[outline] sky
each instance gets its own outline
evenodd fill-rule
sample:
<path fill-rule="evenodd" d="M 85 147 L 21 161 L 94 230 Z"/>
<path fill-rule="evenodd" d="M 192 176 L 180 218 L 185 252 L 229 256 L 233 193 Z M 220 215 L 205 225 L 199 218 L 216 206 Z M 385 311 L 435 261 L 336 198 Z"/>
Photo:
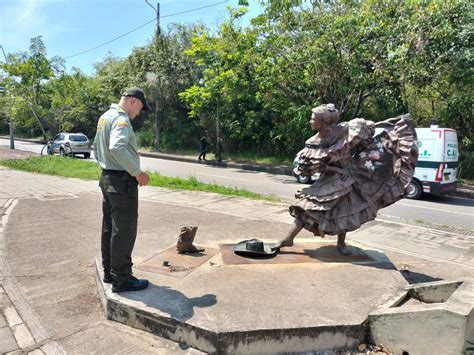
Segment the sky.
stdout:
<path fill-rule="evenodd" d="M 156 29 L 155 10 L 144 0 L 0 0 L 0 43 L 7 54 L 28 51 L 31 37 L 41 36 L 46 48 L 48 58 L 59 56 L 66 60 L 66 67 L 69 72 L 73 66 L 79 68 L 88 75 L 94 75 L 94 64 L 102 61 L 110 53 L 123 59 L 131 53 L 133 48 L 143 46 L 149 43 Z M 238 0 L 160 0 L 160 28 L 165 28 L 171 23 L 202 23 L 214 29 L 228 17 L 227 6 L 237 7 Z M 257 0 L 250 0 L 250 10 L 244 19 L 244 23 L 261 11 Z M 139 27 L 144 26 L 129 34 L 108 44 L 84 54 L 78 54 L 105 43 Z M 148 0 L 156 8 L 157 0 Z M 176 13 L 197 9 L 198 10 L 180 14 Z M 0 61 L 4 60 L 2 52 L 0 54 Z"/>

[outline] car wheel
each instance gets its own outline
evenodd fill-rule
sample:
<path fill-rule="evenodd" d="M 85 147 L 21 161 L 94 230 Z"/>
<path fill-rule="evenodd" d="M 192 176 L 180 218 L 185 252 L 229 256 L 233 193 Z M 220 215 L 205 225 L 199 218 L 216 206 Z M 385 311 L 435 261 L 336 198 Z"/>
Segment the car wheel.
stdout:
<path fill-rule="evenodd" d="M 423 192 L 423 191 L 421 184 L 416 180 L 414 179 L 413 178 L 407 188 L 407 191 L 405 197 L 411 199 L 418 199 L 422 196 Z"/>
<path fill-rule="evenodd" d="M 298 182 L 304 184 L 309 184 L 313 181 L 312 180 L 311 176 L 307 176 L 297 175 L 297 177 L 296 177 Z"/>
<path fill-rule="evenodd" d="M 90 157 L 90 153 L 84 153 L 84 157 L 85 159 L 89 159 Z"/>
<path fill-rule="evenodd" d="M 63 157 L 66 156 L 65 152 L 63 148 L 60 148 L 59 155 Z"/>

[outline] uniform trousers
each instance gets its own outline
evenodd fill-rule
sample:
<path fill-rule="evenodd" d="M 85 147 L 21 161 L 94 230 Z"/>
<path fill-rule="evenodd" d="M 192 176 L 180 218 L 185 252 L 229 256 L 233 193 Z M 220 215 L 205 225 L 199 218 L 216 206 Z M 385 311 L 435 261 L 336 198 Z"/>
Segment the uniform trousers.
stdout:
<path fill-rule="evenodd" d="M 132 260 L 131 256 L 135 243 L 137 232 L 138 208 L 138 183 L 136 179 L 125 171 L 109 170 L 103 170 L 99 183 L 103 196 L 102 208 L 103 213 L 101 243 L 102 261 L 104 273 L 110 273 L 115 283 L 120 284 L 127 280 L 132 274 Z"/>

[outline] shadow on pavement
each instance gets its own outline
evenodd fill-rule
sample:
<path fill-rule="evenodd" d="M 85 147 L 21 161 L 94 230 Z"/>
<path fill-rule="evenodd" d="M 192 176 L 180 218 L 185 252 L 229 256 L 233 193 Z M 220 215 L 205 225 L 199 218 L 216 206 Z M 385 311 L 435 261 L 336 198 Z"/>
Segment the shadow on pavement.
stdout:
<path fill-rule="evenodd" d="M 119 294 L 123 297 L 132 300 L 142 302 L 149 307 L 155 308 L 163 312 L 168 314 L 173 318 L 180 321 L 184 321 L 193 317 L 194 313 L 194 307 L 205 308 L 217 304 L 216 295 L 212 294 L 207 294 L 197 297 L 189 298 L 182 293 L 166 286 L 158 286 L 151 283 L 145 292 L 126 292 Z"/>
<path fill-rule="evenodd" d="M 429 282 L 439 281 L 443 280 L 442 278 L 434 277 L 424 274 L 407 270 L 400 270 L 400 273 L 405 279 L 409 284 L 415 284 Z"/>
<path fill-rule="evenodd" d="M 386 270 L 397 270 L 396 266 L 391 262 L 385 254 L 375 250 L 369 249 L 364 249 L 354 246 L 349 246 L 353 254 L 349 255 L 341 255 L 337 250 L 335 246 L 323 246 L 316 249 L 305 249 L 304 252 L 306 254 L 311 258 L 318 260 L 325 263 L 337 262 L 338 263 L 353 263 L 358 265 Z"/>

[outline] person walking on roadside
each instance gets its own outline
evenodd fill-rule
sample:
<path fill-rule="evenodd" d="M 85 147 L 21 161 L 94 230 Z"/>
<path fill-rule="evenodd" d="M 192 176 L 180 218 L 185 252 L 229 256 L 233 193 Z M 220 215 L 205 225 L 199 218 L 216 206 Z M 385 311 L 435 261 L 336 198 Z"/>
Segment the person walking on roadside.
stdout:
<path fill-rule="evenodd" d="M 207 138 L 203 137 L 200 140 L 200 153 L 198 159 L 199 161 L 203 160 L 206 161 L 206 159 L 207 147 L 211 144 L 205 139 Z"/>
<path fill-rule="evenodd" d="M 112 291 L 116 293 L 124 291 L 136 291 L 144 289 L 149 285 L 148 280 L 135 278 L 132 274 L 132 260 L 131 256 L 137 233 L 138 209 L 138 185 L 144 186 L 149 183 L 149 176 L 140 169 L 140 162 L 135 135 L 130 120 L 137 118 L 141 111 L 149 109 L 144 92 L 136 87 L 125 89 L 118 104 L 112 104 L 109 109 L 99 118 L 94 144 L 94 155 L 102 169 L 99 185 L 103 195 L 102 209 L 103 213 L 101 240 L 102 261 L 104 272 L 104 282 L 113 284 Z"/>

